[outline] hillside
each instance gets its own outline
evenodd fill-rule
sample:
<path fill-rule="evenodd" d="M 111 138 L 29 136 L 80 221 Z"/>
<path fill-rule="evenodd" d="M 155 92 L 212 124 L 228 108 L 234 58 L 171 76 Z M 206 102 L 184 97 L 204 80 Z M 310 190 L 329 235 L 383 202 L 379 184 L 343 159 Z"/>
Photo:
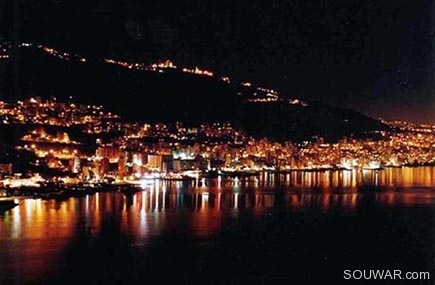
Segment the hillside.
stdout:
<path fill-rule="evenodd" d="M 320 103 L 290 99 L 280 94 L 279 100 L 254 85 L 248 86 L 237 83 L 228 83 L 215 76 L 211 77 L 182 72 L 177 69 L 165 69 L 164 72 L 148 71 L 127 68 L 95 59 L 77 60 L 78 58 L 64 60 L 35 47 L 21 49 L 20 64 L 21 73 L 20 78 L 21 93 L 25 96 L 57 97 L 61 100 L 68 100 L 72 97 L 74 101 L 104 105 L 120 114 L 124 119 L 139 121 L 164 122 L 181 121 L 191 124 L 199 124 L 203 122 L 217 122 L 228 121 L 241 128 L 256 137 L 266 137 L 276 140 L 302 140 L 317 135 L 335 138 L 351 134 L 357 135 L 369 131 L 382 129 L 387 127 L 380 122 L 355 111 L 331 107 Z M 3 95 L 12 92 L 12 86 L 7 84 L 1 87 Z M 13 60 L 9 60 L 7 64 L 11 65 Z"/>

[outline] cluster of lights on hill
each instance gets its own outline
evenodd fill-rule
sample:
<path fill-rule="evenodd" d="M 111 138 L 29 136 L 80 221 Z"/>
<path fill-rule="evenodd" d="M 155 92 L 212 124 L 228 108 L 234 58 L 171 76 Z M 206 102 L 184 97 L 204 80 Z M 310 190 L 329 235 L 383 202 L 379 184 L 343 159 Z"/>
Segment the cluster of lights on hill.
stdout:
<path fill-rule="evenodd" d="M 31 43 L 22 43 L 18 45 L 21 48 L 31 47 L 34 46 L 44 52 L 50 55 L 60 59 L 62 60 L 71 61 L 85 62 L 87 61 L 84 57 L 77 54 L 70 53 L 57 50 L 53 48 L 42 45 L 35 45 Z"/>
<path fill-rule="evenodd" d="M 179 69 L 171 60 L 167 60 L 156 63 L 149 64 L 120 61 L 112 59 L 103 59 L 107 63 L 118 65 L 125 68 L 132 69 L 147 71 L 153 71 L 162 73 L 168 70 L 172 69 L 176 70 L 180 70 L 184 73 L 189 73 L 201 76 L 214 77 L 214 73 L 208 70 L 200 69 L 199 67 L 191 68 L 184 67 Z M 222 77 L 221 80 L 226 82 L 230 82 L 228 77 Z"/>
<path fill-rule="evenodd" d="M 230 77 L 226 76 L 218 76 L 212 71 L 200 68 L 196 66 L 194 68 L 186 67 L 178 67 L 170 60 L 166 60 L 155 63 L 149 64 L 141 62 L 130 62 L 112 59 L 113 58 L 104 58 L 103 62 L 120 66 L 127 69 L 147 71 L 163 73 L 169 70 L 176 70 L 185 73 L 208 77 L 219 78 L 222 82 L 231 83 Z M 253 93 L 249 96 L 246 97 L 246 101 L 251 102 L 263 103 L 274 102 L 282 102 L 286 101 L 290 104 L 295 105 L 300 105 L 304 107 L 308 106 L 307 102 L 297 99 L 289 99 L 281 97 L 277 91 L 272 89 L 257 86 L 256 88 L 252 82 L 241 82 L 240 85 L 245 88 L 254 89 Z M 22 43 L 18 45 L 19 48 L 35 46 L 42 51 L 61 60 L 72 61 L 86 63 L 87 59 L 81 55 L 60 51 L 53 48 L 42 45 L 35 45 L 31 43 Z M 9 59 L 10 57 L 8 50 L 12 48 L 12 44 L 8 44 L 4 45 L 0 45 L 0 59 Z"/>
<path fill-rule="evenodd" d="M 435 126 L 414 124 L 398 121 L 384 122 L 400 130 L 378 131 L 380 138 L 344 138 L 338 142 L 330 143 L 318 136 L 315 141 L 277 143 L 266 139 L 256 139 L 227 123 L 202 124 L 194 127 L 178 122 L 171 124 L 156 123 L 154 124 L 124 121 L 117 115 L 107 111 L 102 106 L 84 105 L 63 102 L 52 99 L 43 101 L 39 97 L 15 102 L 0 102 L 0 125 L 15 124 L 39 125 L 20 138 L 20 144 L 16 146 L 16 150 L 34 153 L 36 157 L 35 165 L 47 164 L 49 168 L 74 171 L 77 160 L 81 160 L 101 175 L 114 175 L 115 179 L 122 178 L 124 171 L 129 175 L 140 174 L 153 169 L 163 176 L 165 172 L 161 166 L 163 159 L 176 160 L 179 171 L 190 171 L 194 162 L 200 170 L 210 169 L 216 161 L 216 169 L 229 172 L 246 171 L 276 170 L 275 165 L 284 171 L 296 169 L 344 169 L 348 170 L 367 169 L 379 169 L 384 166 L 394 166 L 435 164 L 434 150 L 435 146 Z M 96 145 L 72 140 L 66 131 L 70 129 L 48 128 L 45 132 L 45 126 L 71 127 L 91 136 Z M 113 174 L 108 166 L 109 163 L 118 163 L 118 174 Z M 72 164 L 65 165 L 59 160 L 69 160 Z M 127 161 L 131 162 L 131 170 L 126 170 Z M 103 168 L 103 157 L 107 163 Z M 109 141 L 103 138 L 113 137 Z"/>
<path fill-rule="evenodd" d="M 0 60 L 2 60 L 9 59 L 10 57 L 8 51 L 8 47 L 5 45 L 0 43 Z"/>

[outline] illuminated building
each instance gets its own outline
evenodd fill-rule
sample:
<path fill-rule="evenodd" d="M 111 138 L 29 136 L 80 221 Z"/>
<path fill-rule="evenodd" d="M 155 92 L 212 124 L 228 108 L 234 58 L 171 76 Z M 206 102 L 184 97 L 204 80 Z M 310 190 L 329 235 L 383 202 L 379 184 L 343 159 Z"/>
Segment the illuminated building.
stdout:
<path fill-rule="evenodd" d="M 77 156 L 75 156 L 71 159 L 70 164 L 70 168 L 73 173 L 79 173 L 81 169 L 81 162 L 79 157 Z"/>
<path fill-rule="evenodd" d="M 125 152 L 121 152 L 121 153 L 118 160 L 118 175 L 122 177 L 128 175 L 127 160 L 127 153 L 124 151 Z"/>
<path fill-rule="evenodd" d="M 13 174 L 13 164 L 11 163 L 0 163 L 0 174 L 9 174 L 7 175 Z"/>
<path fill-rule="evenodd" d="M 162 161 L 163 163 L 162 157 L 161 155 L 149 154 L 147 158 L 147 166 L 151 169 L 159 171 L 161 171 L 162 167 Z"/>

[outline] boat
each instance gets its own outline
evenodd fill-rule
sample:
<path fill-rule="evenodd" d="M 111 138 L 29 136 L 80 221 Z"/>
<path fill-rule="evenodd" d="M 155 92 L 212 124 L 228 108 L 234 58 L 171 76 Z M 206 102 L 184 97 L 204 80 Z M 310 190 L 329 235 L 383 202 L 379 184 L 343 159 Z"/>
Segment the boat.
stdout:
<path fill-rule="evenodd" d="M 58 190 L 60 191 L 52 192 L 48 193 L 44 195 L 42 195 L 42 199 L 47 200 L 52 200 L 62 201 L 67 199 L 71 197 L 72 197 L 67 191 L 63 190 Z"/>
<path fill-rule="evenodd" d="M 196 178 L 191 176 L 185 175 L 168 175 L 170 176 L 165 176 L 160 178 L 161 180 L 166 181 L 192 181 L 196 179 Z"/>
<path fill-rule="evenodd" d="M 141 188 L 134 185 L 123 185 L 118 187 L 118 191 L 126 195 L 132 194 L 143 191 L 145 190 Z"/>
<path fill-rule="evenodd" d="M 64 190 L 69 196 L 74 197 L 81 197 L 92 194 L 96 193 L 97 191 L 95 188 L 91 187 L 89 187 L 89 185 L 83 183 L 79 183 L 77 184 L 71 185 L 66 187 Z"/>
<path fill-rule="evenodd" d="M 2 213 L 11 209 L 18 205 L 19 205 L 18 200 L 13 198 L 0 198 L 0 213 Z"/>
<path fill-rule="evenodd" d="M 236 171 L 222 171 L 220 175 L 222 176 L 234 178 L 237 177 L 248 177 L 257 176 L 261 173 L 259 171 L 243 170 L 238 170 Z"/>
<path fill-rule="evenodd" d="M 383 168 L 381 164 L 377 162 L 373 162 L 373 161 L 369 163 L 369 164 L 362 167 L 362 170 L 382 170 Z"/>
<path fill-rule="evenodd" d="M 360 168 L 363 170 L 368 171 L 373 171 L 382 170 L 385 168 L 381 166 L 373 167 L 375 166 L 364 166 Z"/>

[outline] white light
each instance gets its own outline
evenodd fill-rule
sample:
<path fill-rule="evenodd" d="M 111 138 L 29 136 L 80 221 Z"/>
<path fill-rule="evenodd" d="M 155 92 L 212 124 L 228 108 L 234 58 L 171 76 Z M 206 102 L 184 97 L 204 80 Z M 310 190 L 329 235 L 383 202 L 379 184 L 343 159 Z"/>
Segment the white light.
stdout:
<path fill-rule="evenodd" d="M 154 180 L 145 179 L 141 179 L 143 180 L 140 180 L 140 187 L 143 189 L 147 188 L 146 187 L 154 184 Z"/>

